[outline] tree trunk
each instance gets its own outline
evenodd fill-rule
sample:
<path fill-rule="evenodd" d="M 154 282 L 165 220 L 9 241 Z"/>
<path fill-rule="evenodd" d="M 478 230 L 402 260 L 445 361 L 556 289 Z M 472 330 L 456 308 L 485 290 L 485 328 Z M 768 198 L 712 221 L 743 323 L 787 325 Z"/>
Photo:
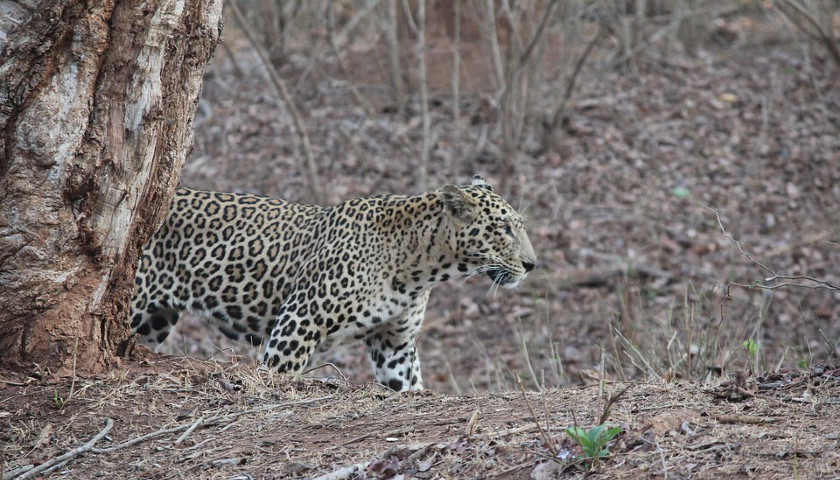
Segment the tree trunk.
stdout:
<path fill-rule="evenodd" d="M 192 141 L 192 124 L 204 69 L 221 35 L 223 0 L 31 0 L 19 3 L 0 0 L 0 366 L 29 372 L 34 367 L 46 372 L 66 372 L 71 367 L 92 372 L 114 364 L 132 345 L 127 319 L 139 249 L 156 229 L 165 214 Z"/>

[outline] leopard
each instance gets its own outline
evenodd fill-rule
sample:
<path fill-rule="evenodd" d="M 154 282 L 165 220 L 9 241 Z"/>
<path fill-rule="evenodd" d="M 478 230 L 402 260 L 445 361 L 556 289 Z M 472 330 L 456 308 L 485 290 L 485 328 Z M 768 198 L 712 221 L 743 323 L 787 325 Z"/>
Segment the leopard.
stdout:
<path fill-rule="evenodd" d="M 179 186 L 163 223 L 143 248 L 134 279 L 136 290 L 130 307 L 131 329 L 140 344 L 159 350 L 186 310 L 201 315 L 231 339 L 247 342 L 262 351 L 260 368 L 287 374 L 301 374 L 313 352 L 341 343 L 364 341 L 376 382 L 398 392 L 424 389 L 417 342 L 432 287 L 453 278 L 489 277 L 492 289 L 517 287 L 536 266 L 537 258 L 521 215 L 478 174 L 467 185 L 450 185 L 413 195 L 390 194 L 356 198 L 329 206 L 302 204 L 260 195 L 203 191 Z"/>

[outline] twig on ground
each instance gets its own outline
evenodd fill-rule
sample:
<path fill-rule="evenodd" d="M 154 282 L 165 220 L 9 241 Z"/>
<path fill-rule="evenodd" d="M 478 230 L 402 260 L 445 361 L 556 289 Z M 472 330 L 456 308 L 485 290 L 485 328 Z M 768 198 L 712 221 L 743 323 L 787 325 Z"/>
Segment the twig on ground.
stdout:
<path fill-rule="evenodd" d="M 0 379 L 0 383 L 1 383 L 12 386 L 25 386 L 28 384 L 27 383 L 11 381 L 8 380 Z"/>
<path fill-rule="evenodd" d="M 667 464 L 664 451 L 661 447 L 655 435 L 653 438 L 656 449 L 659 454 L 661 462 L 662 468 L 662 472 L 663 478 L 668 479 L 668 471 Z"/>
<path fill-rule="evenodd" d="M 344 375 L 341 371 L 335 364 L 328 362 L 309 368 L 303 371 L 300 375 L 302 376 L 319 369 L 326 367 L 331 367 L 345 382 L 349 382 L 348 377 Z"/>
<path fill-rule="evenodd" d="M 608 393 L 606 397 L 606 401 L 602 412 L 597 425 L 603 425 L 608 419 L 612 406 L 616 404 L 625 393 L 630 389 L 632 385 L 628 385 L 616 394 L 612 394 Z"/>
<path fill-rule="evenodd" d="M 113 426 L 113 420 L 109 418 L 105 418 L 105 427 L 89 441 L 82 445 L 69 451 L 62 455 L 53 458 L 27 471 L 16 477 L 8 476 L 6 472 L 3 473 L 2 478 L 4 480 L 15 478 L 15 480 L 23 480 L 31 477 L 52 467 L 66 462 L 85 452 L 93 450 L 93 446 L 109 432 Z"/>
<path fill-rule="evenodd" d="M 368 468 L 377 459 L 386 459 L 400 451 L 411 450 L 415 451 L 405 461 L 411 461 L 415 460 L 437 442 L 430 442 L 422 444 L 415 444 L 403 446 L 392 446 L 382 453 L 367 461 L 357 463 L 319 476 L 311 480 L 343 480 L 358 477 L 358 473 L 362 472 Z"/>
<path fill-rule="evenodd" d="M 202 416 L 195 421 L 174 443 L 174 446 L 177 446 L 181 444 L 197 427 L 201 425 L 205 418 Z"/>
<path fill-rule="evenodd" d="M 204 419 L 203 424 L 209 425 L 226 420 L 232 420 L 246 414 L 255 413 L 270 410 L 313 403 L 331 398 L 334 395 L 329 395 L 320 397 L 293 402 L 289 402 L 277 404 L 266 405 L 242 411 L 218 415 Z M 107 453 L 131 446 L 169 433 L 174 433 L 192 428 L 195 422 L 192 423 L 163 429 L 140 436 L 111 447 L 103 448 L 91 448 L 90 450 L 95 453 Z"/>
<path fill-rule="evenodd" d="M 774 423 L 780 420 L 779 418 L 775 417 L 745 415 L 718 415 L 714 418 L 720 423 L 727 424 L 750 424 L 754 425 L 761 424 Z"/>
<path fill-rule="evenodd" d="M 500 438 L 509 436 L 532 431 L 540 428 L 540 425 L 538 423 L 534 422 L 519 427 L 496 431 L 487 433 L 480 436 L 480 438 L 492 439 L 496 438 Z"/>

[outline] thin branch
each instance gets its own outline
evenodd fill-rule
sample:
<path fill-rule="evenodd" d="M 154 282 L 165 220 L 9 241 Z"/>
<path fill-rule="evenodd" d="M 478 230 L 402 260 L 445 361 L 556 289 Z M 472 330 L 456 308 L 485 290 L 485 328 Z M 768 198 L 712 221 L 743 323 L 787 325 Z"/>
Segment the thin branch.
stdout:
<path fill-rule="evenodd" d="M 418 28 L 413 18 L 410 4 L 408 0 L 402 0 L 402 6 L 406 16 L 407 24 L 412 34 L 417 34 Z"/>
<path fill-rule="evenodd" d="M 178 446 L 197 428 L 205 421 L 203 416 L 199 418 L 191 425 L 187 429 L 174 443 L 174 446 Z"/>
<path fill-rule="evenodd" d="M 603 425 L 609 418 L 612 406 L 616 404 L 627 391 L 631 388 L 632 383 L 619 391 L 615 394 L 608 393 L 606 397 L 606 401 L 598 422 L 598 425 Z"/>
<path fill-rule="evenodd" d="M 814 16 L 809 10 L 796 0 L 783 0 L 782 3 L 790 7 L 805 19 L 809 23 L 814 27 L 817 33 L 817 39 L 823 42 L 829 51 L 837 65 L 840 66 L 840 49 L 831 31 L 827 31 L 824 27 Z M 807 35 L 808 33 L 802 25 L 795 21 L 794 17 L 783 8 L 780 8 L 784 15 L 796 23 L 800 30 Z M 831 21 L 829 18 L 829 26 Z"/>
<path fill-rule="evenodd" d="M 744 250 L 740 242 L 727 232 L 721 220 L 719 211 L 701 203 L 701 207 L 714 212 L 719 227 L 724 237 L 736 245 L 741 255 L 770 274 L 769 277 L 764 278 L 764 282 L 774 282 L 778 280 L 791 282 L 796 281 L 804 281 L 812 283 L 812 285 L 797 283 L 784 283 L 773 285 L 765 285 L 759 282 L 754 282 L 748 285 L 735 282 L 729 282 L 730 284 L 747 288 L 758 288 L 771 291 L 784 287 L 797 287 L 815 289 L 824 289 L 840 291 L 840 286 L 828 281 L 822 280 L 806 275 L 780 275 L 761 262 L 752 257 L 749 253 Z"/>
<path fill-rule="evenodd" d="M 537 44 L 539 39 L 541 39 L 546 26 L 553 12 L 554 7 L 557 3 L 557 0 L 552 0 L 547 7 L 537 28 L 536 32 L 535 32 L 520 58 L 520 64 L 523 65 L 527 63 Z"/>
<path fill-rule="evenodd" d="M 719 305 L 719 319 L 716 328 L 719 328 L 725 317 L 725 305 L 731 298 L 731 287 L 736 286 L 747 289 L 757 288 L 767 292 L 771 292 L 777 289 L 789 287 L 794 287 L 814 289 L 824 289 L 836 291 L 840 291 L 840 286 L 827 281 L 817 279 L 813 277 L 801 275 L 791 276 L 778 274 L 764 264 L 759 261 L 754 259 L 749 253 L 744 250 L 739 242 L 727 232 L 721 220 L 719 211 L 700 203 L 701 207 L 711 211 L 715 214 L 718 225 L 724 237 L 736 245 L 741 255 L 771 275 L 765 278 L 763 282 L 774 282 L 781 279 L 783 283 L 772 285 L 766 285 L 760 281 L 756 281 L 750 284 L 746 284 L 735 282 L 727 282 L 724 296 Z M 811 282 L 811 284 L 791 283 L 801 281 Z"/>
<path fill-rule="evenodd" d="M 727 232 L 721 221 L 720 214 L 718 210 L 707 206 L 701 203 L 702 208 L 712 211 L 716 217 L 718 225 L 724 237 L 736 245 L 741 255 L 760 267 L 773 276 L 777 276 L 775 272 L 761 262 L 755 259 L 743 249 L 739 241 L 738 241 Z"/>
<path fill-rule="evenodd" d="M 501 54 L 498 42 L 498 37 L 496 28 L 496 24 L 494 4 L 493 0 L 485 0 L 485 14 L 488 20 L 482 23 L 484 32 L 491 51 L 491 57 L 497 85 L 496 86 L 499 91 L 505 90 L 505 78 L 504 71 L 501 59 Z"/>
<path fill-rule="evenodd" d="M 207 425 L 226 420 L 232 420 L 242 415 L 295 406 L 318 402 L 332 397 L 334 395 L 328 395 L 320 397 L 293 402 L 289 402 L 278 404 L 266 405 L 233 413 L 217 415 L 203 420 L 200 424 Z M 117 445 L 105 448 L 91 448 L 90 450 L 95 453 L 109 453 L 124 448 L 170 433 L 175 433 L 184 430 L 191 429 L 198 422 L 192 422 L 185 424 L 159 430 L 126 441 Z"/>
<path fill-rule="evenodd" d="M 336 63 L 342 75 L 344 76 L 346 84 L 350 90 L 353 97 L 356 102 L 365 112 L 369 116 L 373 115 L 372 108 L 367 100 L 350 80 L 351 76 L 341 55 L 339 47 L 339 43 L 336 39 L 335 30 L 335 19 L 334 4 L 330 3 L 327 13 L 327 24 L 328 42 L 336 59 Z M 378 2 L 373 2 L 374 5 Z"/>
<path fill-rule="evenodd" d="M 399 105 L 402 105 L 404 94 L 404 88 L 400 68 L 400 46 L 397 34 L 397 12 L 398 8 L 395 0 L 387 0 L 386 5 L 386 16 L 383 27 L 385 32 L 388 62 L 388 74 L 389 82 L 393 91 L 394 99 Z"/>
<path fill-rule="evenodd" d="M 372 460 L 365 461 L 348 466 L 313 478 L 313 480 L 345 480 L 353 478 L 359 478 L 361 473 L 365 471 L 372 464 L 379 459 L 390 459 L 394 454 L 404 451 L 412 451 L 414 452 L 401 463 L 404 465 L 409 465 L 427 451 L 431 447 L 435 445 L 434 441 L 423 444 L 415 444 L 403 446 L 392 446 L 380 454 L 374 456 Z"/>
<path fill-rule="evenodd" d="M 93 446 L 109 432 L 113 426 L 113 420 L 109 418 L 105 418 L 105 427 L 88 442 L 62 455 L 53 458 L 27 471 L 16 478 L 16 480 L 23 480 L 31 477 L 58 464 L 68 461 L 85 452 L 93 450 Z M 4 480 L 7 478 L 4 472 L 2 477 Z"/>
<path fill-rule="evenodd" d="M 594 48 L 605 34 L 608 30 L 601 24 L 598 31 L 585 48 L 583 52 L 577 60 L 571 75 L 567 81 L 566 88 L 563 96 L 558 103 L 553 113 L 546 133 L 549 143 L 554 144 L 556 140 L 554 136 L 562 115 L 566 112 L 566 108 L 574 90 L 578 78 L 586 61 L 589 57 Z"/>
<path fill-rule="evenodd" d="M 461 34 L 460 29 L 462 2 L 461 0 L 454 0 L 454 36 L 452 48 L 452 69 L 451 84 L 453 99 L 452 111 L 455 130 L 455 142 L 457 145 L 460 141 L 460 132 L 461 128 L 460 117 L 460 65 L 461 59 L 460 55 L 461 41 Z M 451 161 L 447 160 L 448 164 Z"/>
<path fill-rule="evenodd" d="M 418 74 L 420 86 L 420 99 L 422 115 L 422 142 L 420 164 L 420 175 L 421 187 L 424 191 L 428 183 L 428 170 L 429 154 L 431 140 L 430 136 L 431 123 L 428 102 L 428 91 L 426 67 L 426 0 L 419 0 L 417 6 L 417 48 Z"/>
<path fill-rule="evenodd" d="M 342 379 L 343 381 L 348 382 L 349 380 L 347 376 L 343 374 L 339 368 L 335 364 L 328 362 L 309 368 L 300 373 L 301 377 L 305 375 L 316 370 L 327 367 L 331 367 Z"/>
<path fill-rule="evenodd" d="M 348 36 L 352 32 L 362 19 L 369 15 L 377 6 L 380 0 L 371 0 L 364 7 L 360 9 L 348 20 L 340 31 L 336 34 L 334 39 L 336 47 L 343 49 Z M 328 8 L 332 11 L 333 9 L 333 3 L 331 2 Z"/>
<path fill-rule="evenodd" d="M 301 142 L 306 161 L 306 175 L 315 203 L 323 202 L 323 197 L 320 186 L 318 171 L 311 148 L 310 140 L 304 122 L 287 89 L 283 80 L 279 76 L 270 61 L 266 52 L 254 37 L 248 24 L 236 2 L 228 2 L 235 17 L 248 41 L 257 53 L 271 81 L 292 117 L 295 128 Z"/>

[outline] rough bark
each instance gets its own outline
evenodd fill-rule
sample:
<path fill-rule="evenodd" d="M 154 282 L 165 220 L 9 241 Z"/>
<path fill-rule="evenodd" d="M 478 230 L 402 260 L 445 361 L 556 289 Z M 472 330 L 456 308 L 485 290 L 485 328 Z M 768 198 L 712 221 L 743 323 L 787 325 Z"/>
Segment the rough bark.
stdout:
<path fill-rule="evenodd" d="M 222 24 L 222 0 L 142 0 L 112 1 L 47 0 L 13 3 L 0 0 L 0 111 L 0 366 L 28 369 L 35 364 L 54 373 L 72 365 L 89 372 L 111 364 L 131 346 L 127 315 L 139 249 L 160 223 L 176 187 L 185 158 L 192 141 L 192 124 L 204 68 L 219 40 Z"/>

